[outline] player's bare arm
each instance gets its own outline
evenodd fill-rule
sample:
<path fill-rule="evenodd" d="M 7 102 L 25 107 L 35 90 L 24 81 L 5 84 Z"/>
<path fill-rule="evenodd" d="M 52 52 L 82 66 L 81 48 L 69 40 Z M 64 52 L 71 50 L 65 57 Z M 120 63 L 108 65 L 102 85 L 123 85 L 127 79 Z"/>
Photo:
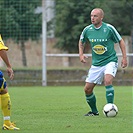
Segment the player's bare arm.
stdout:
<path fill-rule="evenodd" d="M 128 67 L 127 66 L 127 60 L 126 49 L 125 44 L 123 39 L 121 39 L 119 43 L 120 48 L 122 53 L 122 58 L 123 56 L 121 63 L 122 68 Z"/>
<path fill-rule="evenodd" d="M 84 55 L 83 50 L 84 52 L 84 46 L 80 40 L 79 41 L 79 52 L 80 60 L 82 63 L 86 63 L 86 62 L 85 58 L 89 58 L 88 57 Z"/>
<path fill-rule="evenodd" d="M 7 54 L 5 50 L 0 50 L 0 55 L 3 60 L 5 63 L 7 67 L 7 71 L 8 75 L 12 81 L 13 77 L 14 79 L 14 73 L 10 64 Z"/>

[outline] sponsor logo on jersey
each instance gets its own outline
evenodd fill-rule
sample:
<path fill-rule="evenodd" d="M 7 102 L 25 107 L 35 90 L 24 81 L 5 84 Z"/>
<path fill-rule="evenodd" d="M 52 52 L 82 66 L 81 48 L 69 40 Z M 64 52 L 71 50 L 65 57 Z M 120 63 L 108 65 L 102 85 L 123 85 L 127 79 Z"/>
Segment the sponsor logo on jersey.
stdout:
<path fill-rule="evenodd" d="M 89 39 L 90 42 L 105 42 L 109 40 L 106 39 Z"/>
<path fill-rule="evenodd" d="M 99 44 L 100 45 L 95 45 L 92 49 L 95 53 L 100 55 L 105 53 L 107 51 L 107 47 L 105 47 Z"/>

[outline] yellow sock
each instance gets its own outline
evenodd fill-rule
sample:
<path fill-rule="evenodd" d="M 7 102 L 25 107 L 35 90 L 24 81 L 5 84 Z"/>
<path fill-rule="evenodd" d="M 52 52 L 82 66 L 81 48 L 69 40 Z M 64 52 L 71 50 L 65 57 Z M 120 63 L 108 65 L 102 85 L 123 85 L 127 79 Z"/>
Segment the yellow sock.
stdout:
<path fill-rule="evenodd" d="M 8 93 L 1 95 L 1 107 L 3 114 L 4 120 L 4 124 L 5 124 L 9 126 L 11 125 L 10 119 L 11 111 L 10 110 L 11 106 L 11 102 L 10 97 Z"/>

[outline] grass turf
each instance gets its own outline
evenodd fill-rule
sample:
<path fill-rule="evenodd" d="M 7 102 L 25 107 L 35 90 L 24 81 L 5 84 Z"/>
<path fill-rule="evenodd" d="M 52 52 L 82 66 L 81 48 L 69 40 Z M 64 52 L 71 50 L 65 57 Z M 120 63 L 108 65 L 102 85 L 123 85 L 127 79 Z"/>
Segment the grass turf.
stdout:
<path fill-rule="evenodd" d="M 83 90 L 83 86 L 55 86 L 57 87 L 51 86 L 45 87 L 9 87 L 9 91 L 12 103 L 12 113 L 11 120 L 16 122 L 18 127 L 22 128 L 18 133 L 133 133 L 132 127 L 133 123 L 132 121 L 133 117 L 132 100 L 132 95 L 133 91 L 131 86 L 115 87 L 115 103 L 118 107 L 119 111 L 117 116 L 113 118 L 108 118 L 103 115 L 102 109 L 106 102 L 105 97 L 105 88 L 102 86 L 98 86 L 95 88 L 95 92 L 97 100 L 97 104 L 99 111 L 100 115 L 95 117 L 86 117 L 83 115 L 90 110 L 85 100 L 84 92 Z M 2 116 L 1 114 L 0 126 L 2 126 Z M 0 129 L 0 132 L 5 133 L 10 131 L 4 131 Z"/>

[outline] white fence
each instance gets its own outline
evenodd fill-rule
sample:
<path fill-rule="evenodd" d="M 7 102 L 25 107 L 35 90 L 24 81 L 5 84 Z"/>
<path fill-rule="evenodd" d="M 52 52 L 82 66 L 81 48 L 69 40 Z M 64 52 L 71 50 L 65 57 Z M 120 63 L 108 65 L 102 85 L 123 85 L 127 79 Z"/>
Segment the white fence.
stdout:
<path fill-rule="evenodd" d="M 73 66 L 80 67 L 87 66 L 88 68 L 88 64 L 91 65 L 91 59 L 92 55 L 90 54 L 84 54 L 89 57 L 88 58 L 87 61 L 89 62 L 83 65 L 80 61 L 79 58 L 79 54 L 46 54 L 47 60 L 47 67 L 52 66 L 56 67 L 55 68 L 59 66 L 63 67 L 61 68 L 66 67 L 75 67 Z M 128 67 L 132 67 L 133 65 L 133 53 L 127 53 Z M 120 53 L 117 54 L 118 58 L 118 62 L 119 66 L 117 67 L 121 67 L 122 54 Z"/>
<path fill-rule="evenodd" d="M 48 77 L 48 83 L 53 83 L 55 85 L 59 85 L 64 83 L 67 84 L 76 84 L 83 82 L 86 75 L 86 72 L 89 68 L 91 64 L 91 54 L 84 54 L 89 57 L 88 62 L 85 64 L 81 63 L 79 59 L 79 54 L 46 54 L 47 60 L 47 67 L 52 66 L 53 66 L 54 69 L 50 69 L 53 70 L 50 75 L 53 75 L 51 76 L 47 75 Z M 133 67 L 133 53 L 127 53 L 128 67 L 127 71 L 125 73 L 125 69 L 119 70 L 117 76 L 116 80 L 113 82 L 118 85 L 131 85 L 132 83 L 132 70 L 130 72 L 130 68 L 132 69 Z M 63 71 L 61 71 L 57 73 L 57 71 L 62 70 L 63 70 L 63 67 L 69 67 L 67 68 L 75 67 L 69 72 L 70 71 L 66 71 L 66 73 Z M 122 55 L 123 54 L 119 53 L 117 54 L 119 63 L 119 68 L 121 65 L 121 61 Z M 43 80 L 45 84 L 41 84 L 44 86 L 46 85 L 47 81 L 46 76 Z M 86 68 L 81 70 L 79 69 L 74 69 L 76 68 Z M 83 75 L 81 77 L 80 72 L 85 72 L 81 74 Z M 52 64 L 52 65 L 48 63 L 51 62 Z M 60 69 L 55 69 L 57 68 L 59 68 Z M 62 62 L 63 64 L 63 65 L 61 64 Z M 54 71 L 55 70 L 55 73 Z M 50 74 L 50 71 L 49 72 Z"/>
<path fill-rule="evenodd" d="M 79 57 L 79 54 L 46 54 L 47 57 Z M 127 53 L 127 57 L 133 57 L 133 53 Z M 117 56 L 120 57 L 123 55 L 120 53 L 118 53 Z M 87 55 L 89 57 L 93 56 L 91 55 L 93 54 L 84 54 Z"/>

